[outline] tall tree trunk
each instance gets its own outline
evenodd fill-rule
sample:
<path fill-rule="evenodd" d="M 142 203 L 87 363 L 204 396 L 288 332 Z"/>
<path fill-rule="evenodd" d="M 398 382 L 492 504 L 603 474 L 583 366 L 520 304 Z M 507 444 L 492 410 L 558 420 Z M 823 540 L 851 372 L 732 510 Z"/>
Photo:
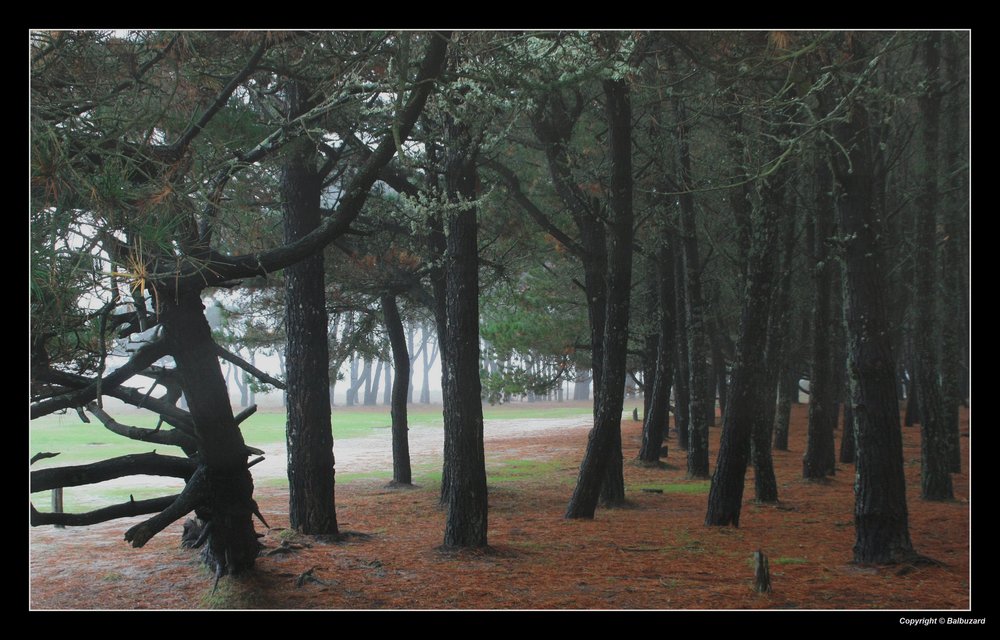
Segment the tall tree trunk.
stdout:
<path fill-rule="evenodd" d="M 767 408 L 774 406 L 773 386 L 766 363 L 770 303 L 775 283 L 775 255 L 778 244 L 777 222 L 779 209 L 766 197 L 765 204 L 754 208 L 752 215 L 752 239 L 749 254 L 739 332 L 728 407 L 725 414 L 718 459 L 709 494 L 705 525 L 739 525 L 746 470 L 754 432 L 766 432 L 765 449 L 769 452 L 769 433 L 773 415 Z"/>
<path fill-rule="evenodd" d="M 675 425 L 678 436 L 678 447 L 685 452 L 689 450 L 690 430 L 690 370 L 688 354 L 687 322 L 682 251 L 676 250 L 674 254 L 675 294 L 674 309 L 675 307 L 676 349 L 674 384 L 675 404 Z M 680 237 L 676 234 L 671 239 L 676 247 L 680 248 Z"/>
<path fill-rule="evenodd" d="M 896 368 L 886 310 L 885 274 L 881 243 L 882 221 L 876 217 L 872 199 L 873 142 L 868 138 L 870 131 L 867 114 L 861 104 L 853 104 L 847 120 L 834 124 L 833 135 L 840 148 L 848 150 L 846 161 L 834 151 L 833 160 L 838 190 L 836 204 L 840 232 L 846 238 L 844 258 L 844 288 L 849 347 L 849 367 L 857 440 L 855 527 L 854 560 L 862 564 L 895 562 L 911 559 L 914 555 L 909 533 L 901 434 L 895 376 Z"/>
<path fill-rule="evenodd" d="M 936 209 L 939 203 L 938 186 L 938 144 L 941 100 L 940 73 L 940 33 L 931 31 L 922 45 L 927 87 L 918 100 L 923 128 L 923 171 L 921 175 L 922 190 L 918 200 L 915 252 L 914 323 L 914 338 L 916 375 L 920 389 L 919 395 L 921 426 L 922 498 L 929 500 L 949 500 L 953 498 L 950 470 L 951 466 L 950 443 L 943 397 L 938 376 L 939 370 L 935 341 L 940 329 L 936 316 L 937 285 L 936 280 Z"/>
<path fill-rule="evenodd" d="M 964 274 L 968 273 L 964 256 L 966 220 L 968 215 L 966 137 L 968 129 L 964 117 L 968 109 L 965 75 L 962 70 L 962 60 L 967 59 L 964 37 L 956 32 L 948 32 L 944 35 L 946 84 L 956 88 L 948 92 L 952 100 L 944 107 L 948 117 L 945 122 L 945 175 L 949 177 L 946 187 L 948 194 L 943 208 L 942 225 L 943 240 L 942 253 L 942 308 L 945 312 L 942 327 L 941 362 L 941 383 L 947 424 L 945 429 L 950 441 L 951 462 L 950 471 L 957 473 L 961 471 L 961 457 L 959 429 L 959 407 L 964 397 L 962 390 L 962 366 L 965 347 L 968 343 L 966 331 L 967 317 L 965 302 L 968 289 Z"/>
<path fill-rule="evenodd" d="M 807 479 L 822 479 L 835 473 L 835 468 L 829 463 L 835 456 L 833 429 L 834 410 L 837 382 L 834 378 L 833 354 L 831 347 L 834 338 L 831 293 L 834 265 L 829 256 L 827 245 L 834 232 L 833 219 L 833 204 L 829 196 L 831 189 L 830 174 L 824 165 L 817 169 L 817 202 L 814 217 L 815 236 L 813 249 L 815 292 L 813 315 L 813 329 L 812 368 L 810 376 L 810 402 L 806 452 L 803 459 L 803 477 Z"/>
<path fill-rule="evenodd" d="M 774 503 L 778 501 L 778 492 L 771 449 L 773 430 L 775 424 L 777 391 L 780 384 L 783 361 L 787 350 L 791 316 L 788 310 L 790 306 L 790 279 L 795 236 L 795 220 L 794 209 L 786 192 L 787 171 L 782 171 L 763 182 L 761 206 L 767 210 L 763 215 L 755 214 L 756 219 L 762 218 L 775 226 L 770 251 L 777 254 L 780 246 L 781 257 L 780 270 L 775 271 L 777 264 L 777 255 L 772 262 L 772 282 L 768 307 L 769 318 L 767 328 L 764 361 L 764 401 L 760 419 L 754 421 L 751 439 L 751 456 L 754 468 L 755 486 L 755 499 L 761 503 Z M 785 136 L 790 136 L 791 132 L 784 126 L 778 131 Z"/>
<path fill-rule="evenodd" d="M 624 400 L 623 382 L 625 378 L 630 299 L 633 232 L 631 141 L 631 107 L 628 86 L 624 81 L 605 80 L 603 84 L 606 101 L 611 163 L 611 184 L 610 209 L 612 217 L 612 246 L 609 252 L 605 318 L 602 349 L 601 381 L 595 380 L 597 413 L 577 482 L 566 513 L 566 518 L 593 518 L 600 492 L 608 503 L 607 487 L 609 481 L 621 478 L 621 418 Z M 622 483 L 620 500 L 624 501 L 624 487 Z"/>
<path fill-rule="evenodd" d="M 169 352 L 173 357 L 195 429 L 201 466 L 205 471 L 204 480 L 207 484 L 201 503 L 195 510 L 198 517 L 211 525 L 202 558 L 219 575 L 236 574 L 252 569 L 260 548 L 251 518 L 258 509 L 253 497 L 253 481 L 247 466 L 245 442 L 235 420 L 204 308 L 198 292 L 184 289 L 176 294 L 162 297 L 160 318 Z"/>
<path fill-rule="evenodd" d="M 393 482 L 400 484 L 411 484 L 412 480 L 408 442 L 407 407 L 407 398 L 410 374 L 410 361 L 404 330 L 395 296 L 390 294 L 386 294 L 381 297 L 381 303 L 386 329 L 391 347 L 395 374 L 392 386 L 391 422 L 393 465 Z"/>
<path fill-rule="evenodd" d="M 451 448 L 446 447 L 445 456 L 451 456 L 447 479 L 449 486 L 445 491 L 447 512 L 444 539 L 444 547 L 483 547 L 487 545 L 487 490 L 483 438 L 482 394 L 479 372 L 480 353 L 479 340 L 479 270 L 477 212 L 474 205 L 465 205 L 448 223 L 446 273 L 447 350 L 444 364 L 447 369 L 451 394 L 445 396 L 446 429 L 451 429 Z M 477 180 L 475 158 L 466 124 L 449 123 L 446 135 L 448 142 L 445 177 L 449 200 L 454 203 L 475 201 Z"/>
<path fill-rule="evenodd" d="M 689 390 L 689 404 L 688 476 L 692 478 L 707 478 L 709 474 L 709 454 L 707 417 L 713 403 L 707 392 L 710 386 L 710 372 L 705 360 L 710 353 L 705 323 L 705 313 L 702 299 L 699 255 L 691 175 L 691 163 L 688 142 L 686 107 L 676 93 L 672 100 L 675 124 L 675 140 L 677 152 L 678 182 L 683 191 L 679 196 L 682 245 L 688 361 L 690 379 Z"/>
<path fill-rule="evenodd" d="M 657 309 L 658 330 L 656 356 L 656 365 L 646 394 L 650 401 L 644 416 L 643 436 L 638 459 L 648 463 L 658 463 L 669 422 L 670 391 L 672 384 L 675 347 L 675 331 L 672 307 L 674 299 L 673 284 L 674 280 L 672 255 L 666 244 L 659 244 L 656 249 L 654 274 L 657 285 L 654 292 Z"/>
<path fill-rule="evenodd" d="M 328 319 L 325 304 L 323 252 L 317 252 L 285 270 L 285 312 L 288 404 L 286 433 L 288 457 L 290 527 L 308 534 L 338 535 L 334 490 L 334 460 L 329 387 Z M 315 170 L 315 153 L 310 140 L 295 142 L 282 170 L 281 192 L 283 203 L 285 242 L 294 242 L 319 226 L 322 180 Z M 297 114 L 307 108 L 306 101 L 310 91 L 294 82 L 289 89 L 292 112 Z"/>

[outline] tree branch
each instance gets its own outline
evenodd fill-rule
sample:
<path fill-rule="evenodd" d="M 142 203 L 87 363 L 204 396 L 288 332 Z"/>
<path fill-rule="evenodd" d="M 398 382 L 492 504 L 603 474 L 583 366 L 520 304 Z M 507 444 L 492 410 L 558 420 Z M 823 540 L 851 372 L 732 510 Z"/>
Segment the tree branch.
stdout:
<path fill-rule="evenodd" d="M 55 457 L 61 454 L 58 452 L 40 452 L 31 457 L 29 462 L 29 466 L 40 460 Z"/>
<path fill-rule="evenodd" d="M 138 408 L 144 408 L 159 414 L 164 421 L 187 434 L 193 436 L 193 422 L 189 413 L 173 405 L 158 399 L 150 397 L 145 393 L 130 387 L 119 386 L 110 390 L 106 388 L 102 389 L 102 393 L 121 400 Z M 38 371 L 33 371 L 34 378 L 39 381 L 54 383 L 79 390 L 84 389 L 93 384 L 91 380 L 82 376 L 51 369 L 45 369 Z"/>
<path fill-rule="evenodd" d="M 205 467 L 199 467 L 182 491 L 171 504 L 162 511 L 151 518 L 127 530 L 124 537 L 135 548 L 141 547 L 150 539 L 172 523 L 194 510 L 204 497 L 206 480 Z"/>
<path fill-rule="evenodd" d="M 144 454 L 131 454 L 89 464 L 38 470 L 30 473 L 31 493 L 65 487 L 92 484 L 129 475 L 152 475 L 182 478 L 188 480 L 196 470 L 197 463 L 191 459 L 157 454 L 156 451 Z"/>
<path fill-rule="evenodd" d="M 83 513 L 62 513 L 40 512 L 30 505 L 30 526 L 54 525 L 73 526 L 87 526 L 115 519 L 159 512 L 168 507 L 180 496 L 176 495 L 137 501 L 132 499 L 128 502 Z"/>
<path fill-rule="evenodd" d="M 256 68 L 267 47 L 267 38 L 262 35 L 260 44 L 246 64 L 238 73 L 234 75 L 218 95 L 213 103 L 202 115 L 197 122 L 191 124 L 178 140 L 163 150 L 173 157 L 178 157 L 227 102 L 237 88 Z"/>
<path fill-rule="evenodd" d="M 483 165 L 498 174 L 507 184 L 511 194 L 518 203 L 539 226 L 564 246 L 573 256 L 582 257 L 585 253 L 582 247 L 554 224 L 523 192 L 518 178 L 513 171 L 494 160 L 486 160 Z"/>
<path fill-rule="evenodd" d="M 106 428 L 116 434 L 135 440 L 157 444 L 175 446 L 192 451 L 197 449 L 197 442 L 194 438 L 180 430 L 159 430 L 141 428 L 120 424 L 94 403 L 90 403 L 87 407 L 88 411 L 97 417 Z"/>
<path fill-rule="evenodd" d="M 261 253 L 231 257 L 214 253 L 209 264 L 187 266 L 158 275 L 158 285 L 169 291 L 189 287 L 201 288 L 236 278 L 264 275 L 287 267 L 316 252 L 344 233 L 357 216 L 369 196 L 371 187 L 382 169 L 397 152 L 392 132 L 387 132 L 376 149 L 345 189 L 336 215 L 326 220 L 313 231 L 294 242 Z M 414 92 L 399 119 L 399 134 L 401 140 L 408 137 L 444 65 L 449 35 L 438 34 L 432 41 L 417 78 Z"/>
<path fill-rule="evenodd" d="M 232 363 L 251 374 L 259 380 L 280 389 L 285 390 L 286 386 L 284 382 L 273 377 L 258 369 L 254 366 L 240 357 L 224 348 L 221 344 L 216 344 L 215 347 L 219 356 L 225 360 Z"/>
<path fill-rule="evenodd" d="M 109 391 L 114 389 L 161 358 L 168 355 L 165 341 L 159 341 L 144 346 L 137 350 L 128 362 L 103 378 L 92 382 L 87 387 L 51 399 L 36 403 L 30 407 L 30 418 L 33 419 L 50 414 L 61 409 L 85 405 L 96 398 L 99 388 L 102 393 L 110 395 Z"/>

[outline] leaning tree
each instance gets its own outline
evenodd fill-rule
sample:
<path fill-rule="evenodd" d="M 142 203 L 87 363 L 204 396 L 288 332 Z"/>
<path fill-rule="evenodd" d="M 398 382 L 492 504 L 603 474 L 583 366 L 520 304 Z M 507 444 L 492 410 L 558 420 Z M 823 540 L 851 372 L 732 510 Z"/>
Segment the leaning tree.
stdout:
<path fill-rule="evenodd" d="M 31 418 L 86 406 L 112 430 L 145 441 L 179 445 L 188 457 L 147 454 L 110 460 L 93 465 L 42 470 L 32 473 L 32 491 L 89 483 L 136 473 L 178 476 L 187 482 L 181 494 L 148 501 L 132 502 L 85 514 L 40 514 L 32 508 L 32 523 L 86 524 L 129 515 L 156 514 L 126 531 L 125 539 L 138 548 L 170 524 L 193 510 L 206 525 L 194 542 L 217 576 L 252 569 L 259 547 L 251 519 L 258 512 L 247 457 L 257 452 L 245 444 L 229 402 L 216 344 L 204 312 L 202 295 L 213 288 L 238 286 L 242 279 L 262 276 L 300 262 L 346 232 L 364 204 L 381 168 L 394 156 L 419 115 L 443 64 L 448 36 L 433 33 L 421 38 L 425 53 L 420 64 L 399 71 L 391 87 L 356 77 L 323 93 L 323 99 L 286 119 L 275 118 L 272 87 L 286 48 L 312 47 L 313 34 L 48 32 L 32 34 L 31 62 L 32 192 L 31 221 Z M 315 126 L 340 104 L 392 94 L 399 98 L 373 119 L 372 153 L 343 173 L 336 202 L 319 225 L 284 244 L 239 252 L 232 229 L 251 212 L 266 215 L 266 207 L 238 207 L 252 197 L 247 187 L 290 142 L 315 135 Z M 118 424 L 99 406 L 106 395 L 159 414 L 167 429 L 141 430 Z M 108 354 L 116 335 L 143 339 L 143 343 L 116 369 Z M 125 384 L 142 373 L 167 390 L 160 398 Z M 186 411 L 173 404 L 184 393 Z"/>

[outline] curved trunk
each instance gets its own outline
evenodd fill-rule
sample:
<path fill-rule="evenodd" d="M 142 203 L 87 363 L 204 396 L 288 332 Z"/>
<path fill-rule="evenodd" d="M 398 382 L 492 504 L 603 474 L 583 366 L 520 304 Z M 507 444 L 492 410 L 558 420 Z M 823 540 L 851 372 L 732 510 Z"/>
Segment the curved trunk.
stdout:
<path fill-rule="evenodd" d="M 669 406 L 675 356 L 675 330 L 672 310 L 673 300 L 673 261 L 668 248 L 661 244 L 656 250 L 655 273 L 657 284 L 656 296 L 658 303 L 658 311 L 659 333 L 657 341 L 656 364 L 654 375 L 648 394 L 650 398 L 649 408 L 646 413 L 639 459 L 646 462 L 657 462 L 660 458 L 669 425 Z"/>
<path fill-rule="evenodd" d="M 770 306 L 773 291 L 778 216 L 777 207 L 766 199 L 764 206 L 755 208 L 752 214 L 752 240 L 749 252 L 737 345 L 728 406 L 725 412 L 719 454 L 709 493 L 706 525 L 739 525 L 746 470 L 753 440 L 758 493 L 768 476 L 773 489 L 763 488 L 766 494 L 776 496 L 773 469 L 770 463 L 770 427 L 773 421 L 774 387 L 767 363 Z"/>
<path fill-rule="evenodd" d="M 408 443 L 407 404 L 410 374 L 410 361 L 404 329 L 395 296 L 387 294 L 380 297 L 387 332 L 392 351 L 394 374 L 392 382 L 391 397 L 391 418 L 393 469 L 393 481 L 400 484 L 411 484 L 412 480 Z"/>
<path fill-rule="evenodd" d="M 575 489 L 566 513 L 566 518 L 593 518 L 599 491 L 605 504 L 617 504 L 624 501 L 621 446 L 621 417 L 623 409 L 630 299 L 633 228 L 631 155 L 631 108 L 628 87 L 623 81 L 605 81 L 612 165 L 610 210 L 613 216 L 612 245 L 608 262 L 608 281 L 601 353 L 600 381 L 595 367 L 595 425 L 591 432 Z"/>
<path fill-rule="evenodd" d="M 233 414 L 211 332 L 199 294 L 194 291 L 180 291 L 175 295 L 162 297 L 160 318 L 167 346 L 175 361 L 178 374 L 187 399 L 198 442 L 202 474 L 195 474 L 203 484 L 195 510 L 198 516 L 211 526 L 202 558 L 218 575 L 235 574 L 252 569 L 260 548 L 251 519 L 257 508 L 253 495 L 253 481 L 247 465 L 246 446 Z M 142 534 L 131 539 L 134 546 L 141 546 L 149 538 Z"/>

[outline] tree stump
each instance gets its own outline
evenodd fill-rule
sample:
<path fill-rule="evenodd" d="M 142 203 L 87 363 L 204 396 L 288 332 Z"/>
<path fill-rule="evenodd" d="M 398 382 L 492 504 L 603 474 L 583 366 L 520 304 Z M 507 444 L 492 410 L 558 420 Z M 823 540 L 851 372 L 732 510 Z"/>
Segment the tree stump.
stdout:
<path fill-rule="evenodd" d="M 639 422 L 638 408 L 634 408 L 632 414 L 632 418 L 634 422 Z"/>
<path fill-rule="evenodd" d="M 755 576 L 754 581 L 754 590 L 759 593 L 770 593 L 772 590 L 770 579 L 768 557 L 761 551 L 759 550 L 754 553 Z"/>

